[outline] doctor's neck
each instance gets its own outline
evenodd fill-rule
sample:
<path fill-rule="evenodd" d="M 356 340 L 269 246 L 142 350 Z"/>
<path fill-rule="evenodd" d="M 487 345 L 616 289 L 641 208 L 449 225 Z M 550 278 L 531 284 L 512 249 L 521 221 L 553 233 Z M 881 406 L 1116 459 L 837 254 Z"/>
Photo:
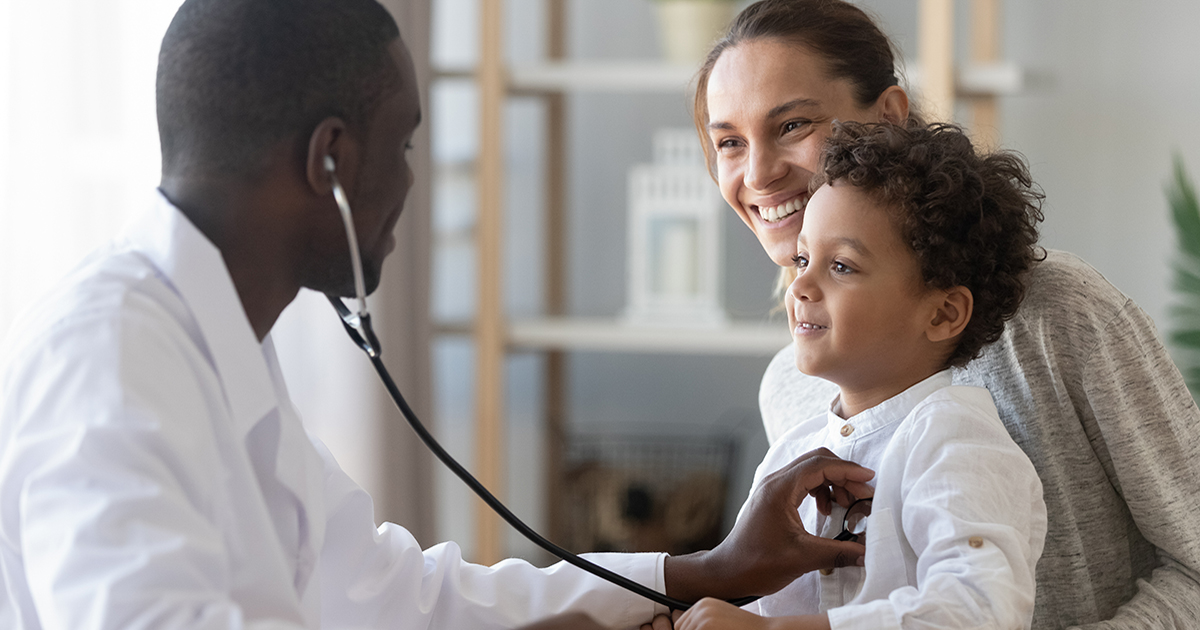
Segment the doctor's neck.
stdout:
<path fill-rule="evenodd" d="M 250 324 L 261 343 L 284 309 L 296 296 L 302 284 L 298 270 L 302 268 L 304 235 L 302 229 L 307 200 L 301 188 L 279 169 L 269 169 L 253 180 L 230 177 L 163 176 L 159 189 L 220 252 Z"/>

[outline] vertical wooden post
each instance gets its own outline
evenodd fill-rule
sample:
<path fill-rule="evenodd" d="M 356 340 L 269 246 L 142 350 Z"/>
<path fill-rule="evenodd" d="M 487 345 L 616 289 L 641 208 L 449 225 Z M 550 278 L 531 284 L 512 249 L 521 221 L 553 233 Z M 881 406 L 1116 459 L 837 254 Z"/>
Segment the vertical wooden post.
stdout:
<path fill-rule="evenodd" d="M 546 111 L 545 181 L 544 284 L 545 316 L 565 315 L 567 274 L 566 245 L 566 164 L 565 96 L 556 92 L 544 96 Z M 566 531 L 562 512 L 563 500 L 564 449 L 566 445 L 567 382 L 565 352 L 555 350 L 545 353 L 543 393 L 545 437 L 544 441 L 546 490 L 545 505 L 550 534 L 556 542 L 564 543 Z M 566 57 L 566 9 L 564 0 L 546 0 L 547 31 L 546 56 L 550 61 L 560 61 Z"/>
<path fill-rule="evenodd" d="M 955 95 L 953 34 L 954 27 L 953 10 L 953 0 L 919 0 L 918 51 L 920 70 L 920 91 L 925 114 L 930 121 L 948 122 L 953 120 Z"/>
<path fill-rule="evenodd" d="M 972 8 L 971 41 L 971 59 L 977 63 L 994 63 L 1000 60 L 1000 22 L 1001 0 L 973 0 Z M 977 144 L 984 149 L 996 149 L 1000 140 L 998 110 L 998 98 L 993 95 L 971 97 L 970 105 L 972 118 L 971 130 Z"/>
<path fill-rule="evenodd" d="M 502 294 L 503 182 L 504 174 L 503 119 L 506 91 L 503 37 L 503 0 L 480 0 L 481 43 L 477 71 L 481 115 L 478 166 L 477 268 L 478 296 L 474 335 L 476 351 L 476 475 L 497 497 L 503 497 L 506 446 L 504 380 L 505 318 Z M 499 518 L 481 501 L 476 501 L 476 540 L 475 561 L 492 565 L 504 557 Z"/>

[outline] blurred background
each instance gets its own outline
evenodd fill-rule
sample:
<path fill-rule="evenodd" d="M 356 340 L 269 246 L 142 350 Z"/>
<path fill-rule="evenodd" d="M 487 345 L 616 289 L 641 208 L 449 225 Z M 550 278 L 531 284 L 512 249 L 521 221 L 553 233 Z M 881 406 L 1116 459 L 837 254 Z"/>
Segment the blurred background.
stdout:
<path fill-rule="evenodd" d="M 641 273 L 699 288 L 711 274 L 691 265 L 656 270 L 655 250 L 639 258 L 638 225 L 652 220 L 631 181 L 636 169 L 663 164 L 654 141 L 691 128 L 690 84 L 697 65 L 668 47 L 658 0 L 386 0 L 415 55 L 427 123 L 416 137 L 416 185 L 398 228 L 398 245 L 372 304 L 396 379 L 440 439 L 535 527 L 576 549 L 685 549 L 708 544 L 730 526 L 766 445 L 757 408 L 758 381 L 770 357 L 788 341 L 770 294 L 776 270 L 728 207 L 695 219 L 716 229 L 717 240 L 673 241 L 697 261 L 715 261 L 712 298 L 722 321 L 690 321 L 685 311 L 657 310 L 652 321 L 630 315 L 650 295 L 634 290 Z M 1171 296 L 1169 265 L 1176 243 L 1164 194 L 1174 154 L 1200 174 L 1200 4 L 1187 0 L 1132 3 L 1121 0 L 862 0 L 900 48 L 914 92 L 934 111 L 949 111 L 983 141 L 1022 152 L 1046 194 L 1043 245 L 1080 254 L 1166 328 Z M 144 206 L 158 179 L 159 162 L 153 98 L 156 50 L 178 0 L 0 2 L 0 337 L 27 304 Z M 532 546 L 478 513 L 478 502 L 416 445 L 323 301 L 304 293 L 284 314 L 274 334 L 293 394 L 312 432 L 327 442 L 346 470 L 376 497 L 376 516 L 408 525 L 425 545 L 453 538 L 477 561 L 514 555 L 546 561 Z M 946 91 L 936 82 L 936 68 L 948 66 L 959 80 Z M 929 64 L 932 39 L 944 42 L 941 66 Z M 996 17 L 982 32 L 978 18 L 984 10 Z"/>

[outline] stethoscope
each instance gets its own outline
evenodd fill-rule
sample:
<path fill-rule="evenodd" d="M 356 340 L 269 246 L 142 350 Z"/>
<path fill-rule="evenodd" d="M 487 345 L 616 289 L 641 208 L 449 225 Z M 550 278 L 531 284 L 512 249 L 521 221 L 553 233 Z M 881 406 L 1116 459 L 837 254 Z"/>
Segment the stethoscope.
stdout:
<path fill-rule="evenodd" d="M 442 447 L 423 425 L 409 406 L 381 360 L 381 346 L 371 326 L 370 315 L 367 309 L 361 258 L 348 199 L 335 174 L 335 163 L 331 157 L 325 156 L 323 165 L 332 182 L 333 193 L 346 231 L 354 277 L 356 310 L 350 310 L 339 296 L 327 295 L 351 338 L 367 355 L 395 404 L 412 429 L 435 456 L 453 472 L 491 508 L 510 525 L 535 544 L 562 560 L 622 588 L 674 610 L 687 610 L 692 604 L 668 596 L 638 583 L 581 557 L 549 541 L 523 522 Z M 757 600 L 758 596 L 749 596 L 729 601 L 739 607 Z"/>

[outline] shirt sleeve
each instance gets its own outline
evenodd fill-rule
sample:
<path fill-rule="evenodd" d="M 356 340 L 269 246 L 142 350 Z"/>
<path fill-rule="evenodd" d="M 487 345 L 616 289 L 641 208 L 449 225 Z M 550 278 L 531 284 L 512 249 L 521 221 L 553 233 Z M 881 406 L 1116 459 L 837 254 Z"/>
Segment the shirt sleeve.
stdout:
<path fill-rule="evenodd" d="M 210 508 L 217 499 L 213 461 L 219 461 L 206 417 L 209 403 L 190 377 L 189 360 L 205 361 L 184 348 L 177 333 L 132 314 L 120 323 L 84 321 L 40 339 L 6 370 L 0 429 L 0 504 L 3 521 L 0 544 L 7 579 L 26 583 L 13 605 L 26 607 L 45 630 L 162 629 L 298 630 L 304 626 L 298 609 L 274 608 L 268 602 L 254 615 L 247 614 L 229 594 L 239 587 L 231 578 L 229 552 Z M 119 343 L 130 325 L 137 329 L 135 343 Z"/>
<path fill-rule="evenodd" d="M 831 628 L 918 630 L 964 627 L 1001 630 L 1029 627 L 1033 615 L 1035 590 L 1034 571 L 1046 534 L 1046 511 L 1037 474 L 1027 457 L 1010 439 L 997 418 L 966 418 L 961 407 L 954 414 L 921 411 L 922 421 L 907 424 L 899 430 L 888 449 L 903 448 L 906 456 L 901 480 L 889 482 L 881 475 L 877 494 L 891 494 L 882 484 L 899 483 L 900 532 L 890 508 L 872 513 L 867 531 L 868 543 L 865 590 L 870 586 L 873 572 L 903 571 L 904 561 L 899 557 L 888 559 L 887 553 L 915 555 L 915 575 L 908 576 L 909 586 L 891 590 L 886 598 L 828 610 Z M 884 581 L 905 581 L 902 575 Z M 972 408 L 964 413 L 980 414 Z"/>
<path fill-rule="evenodd" d="M 1200 628 L 1200 519 L 1195 518 L 1200 512 L 1200 412 L 1172 360 L 1158 338 L 1153 321 L 1131 301 L 1127 302 L 1105 326 L 1084 372 L 1083 386 L 1087 401 L 1082 420 L 1087 428 L 1099 434 L 1094 442 L 1110 482 L 1125 501 L 1141 535 L 1157 548 L 1158 565 L 1145 579 L 1138 579 L 1136 593 L 1108 620 L 1078 626 L 1090 630 L 1112 630 Z"/>
<path fill-rule="evenodd" d="M 323 614 L 333 616 L 344 627 L 455 628 L 489 629 L 510 628 L 565 612 L 583 612 L 607 627 L 628 628 L 647 622 L 666 609 L 562 561 L 542 570 L 522 560 L 508 559 L 490 567 L 464 562 L 458 545 L 449 541 L 424 550 L 406 529 L 388 522 L 375 529 L 371 497 L 342 471 L 326 448 L 316 444 L 326 463 L 326 504 L 329 516 L 321 557 Z M 662 593 L 665 588 L 663 570 L 665 554 L 587 554 L 587 559 Z"/>

